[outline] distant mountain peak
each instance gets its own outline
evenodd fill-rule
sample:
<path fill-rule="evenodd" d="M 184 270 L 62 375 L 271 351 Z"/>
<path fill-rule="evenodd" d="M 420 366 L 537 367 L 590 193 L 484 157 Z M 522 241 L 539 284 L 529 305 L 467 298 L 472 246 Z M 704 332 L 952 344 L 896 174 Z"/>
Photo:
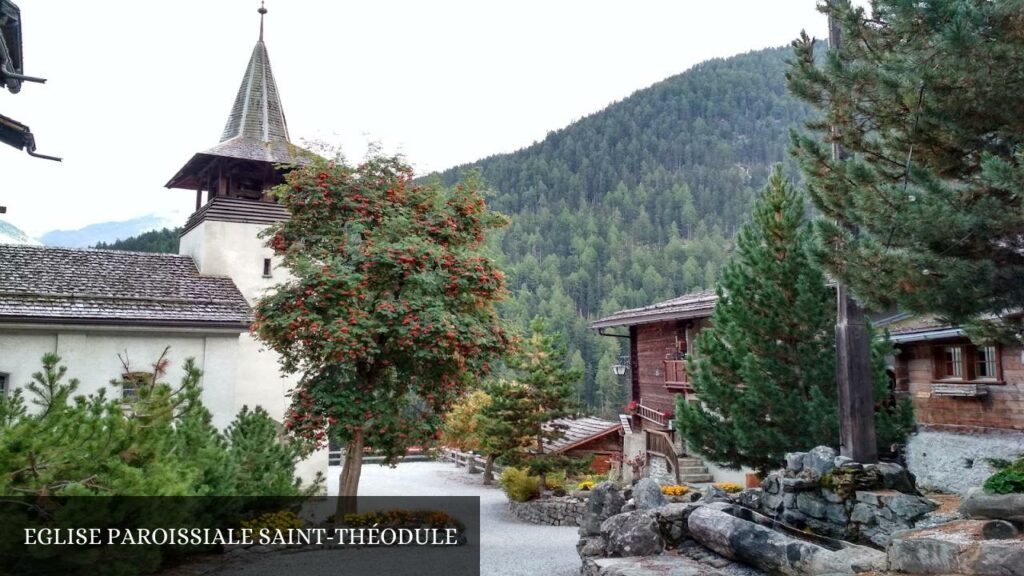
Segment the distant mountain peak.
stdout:
<path fill-rule="evenodd" d="M 149 231 L 177 227 L 180 223 L 178 218 L 153 214 L 126 220 L 95 223 L 76 230 L 55 230 L 43 234 L 40 239 L 43 244 L 50 246 L 56 246 L 74 248 L 81 248 L 93 246 L 99 243 L 109 243 L 136 236 Z"/>
<path fill-rule="evenodd" d="M 38 245 L 41 243 L 34 239 L 17 227 L 10 223 L 0 219 L 0 244 L 19 244 Z"/>

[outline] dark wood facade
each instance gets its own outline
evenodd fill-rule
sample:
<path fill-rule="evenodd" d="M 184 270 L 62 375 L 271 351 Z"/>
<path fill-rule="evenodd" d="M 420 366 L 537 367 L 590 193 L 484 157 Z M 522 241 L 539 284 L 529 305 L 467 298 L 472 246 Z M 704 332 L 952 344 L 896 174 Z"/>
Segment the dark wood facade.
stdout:
<path fill-rule="evenodd" d="M 632 379 L 631 401 L 635 403 L 633 426 L 639 429 L 670 430 L 670 419 L 675 415 L 676 395 L 682 395 L 689 400 L 694 398 L 686 367 L 686 355 L 691 348 L 696 334 L 707 325 L 707 318 L 677 319 L 633 326 L 630 331 Z"/>

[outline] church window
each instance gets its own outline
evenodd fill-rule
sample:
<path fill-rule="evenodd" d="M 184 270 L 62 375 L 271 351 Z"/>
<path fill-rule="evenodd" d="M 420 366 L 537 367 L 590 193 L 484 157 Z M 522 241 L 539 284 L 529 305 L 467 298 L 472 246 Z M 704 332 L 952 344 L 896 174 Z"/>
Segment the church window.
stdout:
<path fill-rule="evenodd" d="M 9 375 L 5 373 L 0 373 L 0 397 L 6 396 L 8 393 L 9 379 Z"/>
<path fill-rule="evenodd" d="M 270 258 L 265 258 L 263 261 L 263 277 L 268 278 L 272 277 L 272 263 Z"/>

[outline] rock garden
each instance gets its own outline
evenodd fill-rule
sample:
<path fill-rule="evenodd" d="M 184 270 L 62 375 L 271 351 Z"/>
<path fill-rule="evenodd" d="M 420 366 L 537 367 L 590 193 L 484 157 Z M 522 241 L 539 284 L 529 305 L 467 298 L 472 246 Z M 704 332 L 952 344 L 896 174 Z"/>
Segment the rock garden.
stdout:
<path fill-rule="evenodd" d="M 876 573 L 915 574 L 1024 575 L 1024 539 L 1019 532 L 1024 516 L 1024 494 L 974 490 L 965 498 L 959 512 L 952 515 L 938 510 L 938 503 L 918 493 L 912 476 L 897 464 L 860 464 L 839 456 L 830 448 L 820 447 L 808 452 L 787 454 L 787 468 L 767 476 L 761 487 L 731 493 L 713 486 L 700 491 L 685 491 L 670 502 L 656 482 L 647 478 L 626 490 L 608 481 L 592 488 L 579 521 L 578 551 L 584 576 L 676 574 L 746 575 L 763 574 L 806 575 Z"/>

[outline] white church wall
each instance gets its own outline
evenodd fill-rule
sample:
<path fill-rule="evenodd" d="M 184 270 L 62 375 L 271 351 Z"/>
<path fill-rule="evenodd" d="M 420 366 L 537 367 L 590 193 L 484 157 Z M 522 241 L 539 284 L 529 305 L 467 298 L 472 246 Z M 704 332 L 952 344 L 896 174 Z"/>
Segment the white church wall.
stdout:
<path fill-rule="evenodd" d="M 267 225 L 232 222 L 203 221 L 180 238 L 179 254 L 192 256 L 201 274 L 230 277 L 249 303 L 253 304 L 271 288 L 288 280 L 289 273 L 280 267 L 281 261 L 258 235 Z M 291 399 L 286 395 L 296 384 L 298 377 L 281 373 L 277 354 L 267 348 L 253 336 L 244 333 L 239 336 L 236 381 L 233 401 L 235 413 L 244 406 L 250 407 L 261 406 L 275 421 L 282 422 Z M 324 449 L 313 454 L 297 465 L 297 474 L 306 483 L 312 482 L 318 473 L 327 473 L 328 451 Z M 263 277 L 264 261 L 269 257 L 272 264 L 270 277 Z"/>
<path fill-rule="evenodd" d="M 203 221 L 180 238 L 179 254 L 192 256 L 202 274 L 230 277 L 251 305 L 268 289 L 286 280 L 288 276 L 286 271 L 277 268 L 282 262 L 258 235 L 267 226 L 262 224 L 210 221 Z M 268 257 L 272 262 L 272 272 L 269 278 L 263 276 L 264 262 Z"/>
<path fill-rule="evenodd" d="M 203 402 L 212 413 L 214 423 L 220 428 L 226 427 L 235 416 L 234 394 L 238 353 L 238 332 L 210 334 L 168 331 L 156 331 L 152 329 L 61 327 L 40 326 L 33 328 L 0 330 L 0 372 L 8 373 L 11 388 L 21 388 L 31 381 L 31 375 L 41 369 L 41 359 L 44 354 L 54 352 L 61 356 L 61 363 L 68 367 L 67 378 L 77 378 L 80 382 L 77 394 L 93 394 L 106 387 L 108 395 L 120 393 L 110 387 L 110 381 L 119 377 L 125 371 L 119 356 L 127 359 L 132 371 L 152 372 L 152 365 L 169 346 L 167 357 L 170 362 L 165 380 L 170 383 L 179 383 L 184 375 L 183 364 L 190 356 L 203 373 Z"/>

